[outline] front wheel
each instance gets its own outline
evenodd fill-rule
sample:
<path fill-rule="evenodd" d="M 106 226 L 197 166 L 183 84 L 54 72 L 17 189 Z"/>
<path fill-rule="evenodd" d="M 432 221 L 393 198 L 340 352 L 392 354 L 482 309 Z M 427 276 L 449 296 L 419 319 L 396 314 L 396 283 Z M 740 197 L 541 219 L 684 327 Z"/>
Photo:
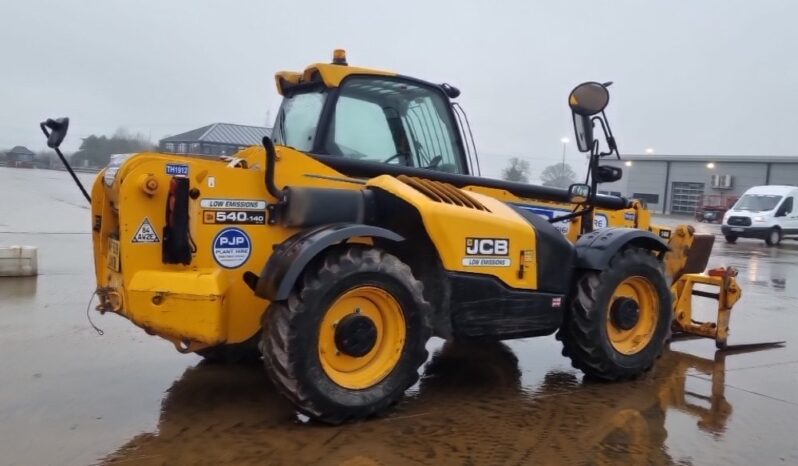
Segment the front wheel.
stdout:
<path fill-rule="evenodd" d="M 305 272 L 302 283 L 285 302 L 273 302 L 265 314 L 263 337 L 264 361 L 267 372 L 279 390 L 295 404 L 299 411 L 316 420 L 333 424 L 365 418 L 384 410 L 399 400 L 407 389 L 418 380 L 418 370 L 427 358 L 426 343 L 431 335 L 431 306 L 423 297 L 423 285 L 414 278 L 409 267 L 394 256 L 375 248 L 353 246 L 332 251 Z"/>
<path fill-rule="evenodd" d="M 733 244 L 737 241 L 738 237 L 735 235 L 725 235 L 725 239 L 727 242 L 728 243 Z"/>
<path fill-rule="evenodd" d="M 563 342 L 563 355 L 570 358 L 574 367 L 593 377 L 610 381 L 634 378 L 651 368 L 661 353 L 669 336 L 672 317 L 672 298 L 661 264 L 649 251 L 628 247 L 612 259 L 608 268 L 602 271 L 585 271 L 578 279 L 575 290 L 570 299 L 570 308 L 556 337 Z"/>
<path fill-rule="evenodd" d="M 768 234 L 765 241 L 768 246 L 776 246 L 780 243 L 782 238 L 781 231 L 777 228 L 773 228 Z"/>

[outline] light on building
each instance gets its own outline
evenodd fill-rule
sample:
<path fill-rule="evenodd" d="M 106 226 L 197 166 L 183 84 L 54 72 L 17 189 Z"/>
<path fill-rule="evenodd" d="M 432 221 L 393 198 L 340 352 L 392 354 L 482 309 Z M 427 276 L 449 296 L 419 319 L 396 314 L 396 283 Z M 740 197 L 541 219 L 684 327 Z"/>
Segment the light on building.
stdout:
<path fill-rule="evenodd" d="M 653 148 L 646 148 L 645 150 L 645 154 L 650 155 L 654 154 L 654 152 L 655 152 Z"/>
<path fill-rule="evenodd" d="M 710 162 L 706 164 L 706 167 L 710 169 L 714 169 L 715 168 L 715 164 L 712 162 Z"/>
<path fill-rule="evenodd" d="M 630 167 L 633 165 L 632 161 L 626 161 L 625 164 L 625 166 Z"/>

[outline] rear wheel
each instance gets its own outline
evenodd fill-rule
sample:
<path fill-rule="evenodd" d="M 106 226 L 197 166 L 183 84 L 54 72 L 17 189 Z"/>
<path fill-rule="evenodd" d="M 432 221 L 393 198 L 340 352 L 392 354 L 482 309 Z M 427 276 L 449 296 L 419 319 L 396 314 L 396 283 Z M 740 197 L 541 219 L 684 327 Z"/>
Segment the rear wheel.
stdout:
<path fill-rule="evenodd" d="M 768 232 L 768 236 L 766 237 L 765 241 L 768 246 L 776 246 L 781 242 L 782 236 L 780 229 L 774 228 Z"/>
<path fill-rule="evenodd" d="M 725 238 L 727 242 L 732 244 L 736 242 L 738 238 L 736 235 L 725 235 Z"/>
<path fill-rule="evenodd" d="M 377 249 L 355 246 L 332 251 L 319 263 L 306 271 L 301 287 L 294 291 L 287 301 L 273 303 L 266 312 L 263 333 L 264 363 L 267 371 L 278 389 L 296 405 L 299 411 L 319 421 L 335 424 L 368 417 L 394 404 L 418 378 L 418 369 L 427 359 L 426 343 L 431 335 L 431 307 L 423 298 L 421 283 L 414 278 L 409 267 L 394 256 Z"/>
<path fill-rule="evenodd" d="M 621 380 L 633 378 L 650 369 L 662 351 L 669 336 L 672 314 L 672 298 L 661 264 L 650 252 L 630 247 L 616 255 L 612 260 L 608 268 L 602 271 L 585 271 L 578 280 L 566 318 L 557 336 L 563 343 L 563 355 L 570 358 L 573 366 L 594 377 L 606 380 Z"/>

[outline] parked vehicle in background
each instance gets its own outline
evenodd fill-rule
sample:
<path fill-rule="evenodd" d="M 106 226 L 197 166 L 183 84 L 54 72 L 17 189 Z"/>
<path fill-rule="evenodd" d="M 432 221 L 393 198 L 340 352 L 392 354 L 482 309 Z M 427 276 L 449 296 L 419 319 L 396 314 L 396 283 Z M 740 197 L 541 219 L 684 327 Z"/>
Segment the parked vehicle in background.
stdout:
<path fill-rule="evenodd" d="M 724 216 L 721 230 L 728 243 L 733 243 L 739 238 L 752 238 L 763 239 L 770 246 L 778 245 L 785 237 L 798 237 L 798 210 L 795 202 L 798 197 L 798 187 L 792 186 L 757 186 L 749 189 Z"/>
<path fill-rule="evenodd" d="M 722 223 L 725 213 L 740 199 L 736 196 L 729 196 L 722 194 L 720 195 L 705 195 L 699 199 L 699 203 L 695 212 L 695 218 L 697 222 L 718 223 Z"/>

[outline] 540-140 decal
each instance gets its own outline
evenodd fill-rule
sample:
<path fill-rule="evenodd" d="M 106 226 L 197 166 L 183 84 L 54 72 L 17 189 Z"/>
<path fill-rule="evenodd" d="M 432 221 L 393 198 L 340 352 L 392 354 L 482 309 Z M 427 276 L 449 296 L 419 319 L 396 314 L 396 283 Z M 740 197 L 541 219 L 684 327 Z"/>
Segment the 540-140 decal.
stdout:
<path fill-rule="evenodd" d="M 231 224 L 254 225 L 266 225 L 266 211 L 240 210 L 207 210 L 203 212 L 203 224 L 220 224 L 227 225 Z"/>

